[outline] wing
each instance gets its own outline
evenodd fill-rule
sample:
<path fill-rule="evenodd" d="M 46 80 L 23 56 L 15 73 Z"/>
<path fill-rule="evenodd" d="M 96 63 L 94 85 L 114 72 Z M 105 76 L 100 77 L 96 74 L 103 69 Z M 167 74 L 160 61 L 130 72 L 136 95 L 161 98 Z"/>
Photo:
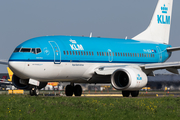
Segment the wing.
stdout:
<path fill-rule="evenodd" d="M 8 60 L 0 60 L 0 64 L 8 65 Z"/>
<path fill-rule="evenodd" d="M 165 69 L 169 71 L 170 72 L 177 74 L 179 74 L 178 70 L 176 69 L 180 69 L 180 62 L 168 62 L 164 63 L 160 63 L 150 64 L 140 65 L 141 68 L 145 70 L 151 70 L 152 71 L 161 69 Z"/>

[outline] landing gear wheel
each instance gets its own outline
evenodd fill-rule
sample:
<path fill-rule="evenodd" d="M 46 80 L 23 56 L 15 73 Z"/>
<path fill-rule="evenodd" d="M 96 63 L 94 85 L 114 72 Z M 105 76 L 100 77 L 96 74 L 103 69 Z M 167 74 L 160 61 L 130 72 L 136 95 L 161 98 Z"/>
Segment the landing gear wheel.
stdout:
<path fill-rule="evenodd" d="M 39 89 L 36 87 L 32 88 L 30 91 L 30 95 L 33 96 L 33 95 L 38 96 L 39 94 Z"/>
<path fill-rule="evenodd" d="M 30 90 L 30 95 L 33 96 L 34 95 L 33 90 Z"/>
<path fill-rule="evenodd" d="M 124 97 L 129 97 L 130 93 L 130 91 L 122 91 L 123 98 Z"/>
<path fill-rule="evenodd" d="M 139 93 L 139 91 L 131 91 L 131 96 L 134 97 L 138 97 Z"/>
<path fill-rule="evenodd" d="M 74 95 L 77 96 L 81 96 L 82 92 L 82 87 L 80 85 L 76 85 L 74 88 Z"/>
<path fill-rule="evenodd" d="M 66 96 L 72 96 L 73 95 L 74 87 L 75 86 L 67 85 L 65 89 L 65 92 Z"/>
<path fill-rule="evenodd" d="M 39 90 L 36 86 L 33 91 L 34 95 L 37 96 L 39 95 Z"/>

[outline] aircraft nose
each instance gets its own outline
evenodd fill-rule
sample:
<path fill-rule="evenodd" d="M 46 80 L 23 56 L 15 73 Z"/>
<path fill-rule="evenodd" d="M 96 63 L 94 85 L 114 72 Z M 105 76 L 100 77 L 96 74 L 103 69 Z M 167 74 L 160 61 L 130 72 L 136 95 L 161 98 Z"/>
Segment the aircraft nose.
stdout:
<path fill-rule="evenodd" d="M 23 61 L 24 56 L 21 54 L 12 54 L 9 60 L 8 65 L 9 67 L 13 72 L 15 74 L 18 76 L 19 75 L 24 71 L 25 65 L 25 61 Z"/>

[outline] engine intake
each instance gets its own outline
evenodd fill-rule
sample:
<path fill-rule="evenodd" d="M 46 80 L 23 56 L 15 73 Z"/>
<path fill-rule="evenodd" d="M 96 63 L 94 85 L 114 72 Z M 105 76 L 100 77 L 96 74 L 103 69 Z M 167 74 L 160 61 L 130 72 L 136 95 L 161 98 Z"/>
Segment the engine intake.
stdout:
<path fill-rule="evenodd" d="M 145 86 L 146 86 L 147 82 L 147 78 L 146 74 L 142 71 L 138 69 L 130 67 L 126 67 L 128 68 L 124 68 L 118 69 L 115 71 L 114 72 L 111 76 L 111 83 L 114 88 L 118 90 L 138 90 Z"/>

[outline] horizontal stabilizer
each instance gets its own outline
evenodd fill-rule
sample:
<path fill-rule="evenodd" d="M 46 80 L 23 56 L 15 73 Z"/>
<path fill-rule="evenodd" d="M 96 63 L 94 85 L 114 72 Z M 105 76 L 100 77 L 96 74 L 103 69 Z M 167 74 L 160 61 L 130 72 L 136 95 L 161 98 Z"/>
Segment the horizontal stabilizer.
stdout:
<path fill-rule="evenodd" d="M 178 51 L 180 50 L 180 47 L 170 47 L 172 48 L 167 48 L 168 53 L 169 52 Z"/>

